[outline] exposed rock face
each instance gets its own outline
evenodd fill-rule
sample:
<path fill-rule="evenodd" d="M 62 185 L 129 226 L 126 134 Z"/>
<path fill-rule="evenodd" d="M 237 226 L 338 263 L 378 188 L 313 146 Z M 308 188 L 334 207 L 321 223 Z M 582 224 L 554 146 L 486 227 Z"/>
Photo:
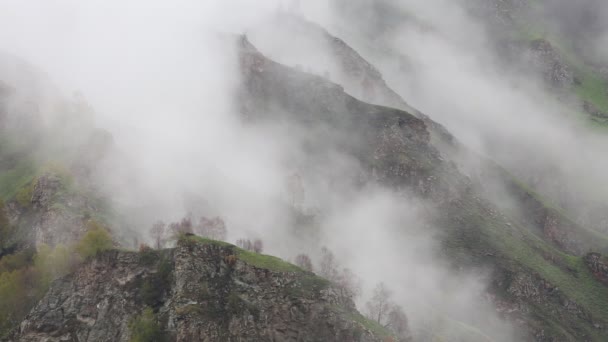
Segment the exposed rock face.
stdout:
<path fill-rule="evenodd" d="M 280 264 L 273 269 L 259 267 L 242 260 L 238 250 L 233 246 L 184 239 L 174 249 L 148 255 L 132 252 L 109 251 L 87 263 L 74 273 L 55 282 L 47 294 L 13 334 L 10 341 L 128 341 L 131 336 L 129 322 L 149 304 L 157 311 L 156 317 L 170 341 L 382 341 L 357 321 L 362 318 L 356 311 L 350 298 L 343 297 L 327 281 L 270 257 L 258 256 Z M 151 298 L 148 291 L 152 291 L 157 295 Z"/>
<path fill-rule="evenodd" d="M 550 42 L 544 39 L 538 39 L 530 42 L 530 50 L 532 53 L 532 62 L 539 70 L 549 84 L 555 87 L 564 88 L 572 85 L 574 78 L 573 73 L 563 59 L 559 51 L 554 48 Z"/>
<path fill-rule="evenodd" d="M 33 233 L 33 240 L 34 244 L 45 244 L 53 246 L 59 244 L 69 244 L 80 239 L 86 232 L 86 218 L 82 216 L 82 213 L 88 210 L 93 211 L 87 204 L 87 199 L 76 193 L 70 193 L 67 189 L 68 186 L 66 177 L 53 172 L 47 172 L 36 179 L 31 198 L 28 210 L 24 215 L 29 217 L 32 221 Z"/>
<path fill-rule="evenodd" d="M 31 199 L 32 206 L 34 210 L 40 210 L 48 208 L 49 206 L 53 204 L 53 198 L 56 193 L 63 187 L 61 179 L 57 175 L 51 174 L 46 174 L 39 178 L 36 182 L 33 193 Z"/>
<path fill-rule="evenodd" d="M 590 253 L 585 256 L 585 261 L 587 266 L 592 272 L 595 277 L 603 283 L 608 286 L 608 260 L 599 253 Z"/>

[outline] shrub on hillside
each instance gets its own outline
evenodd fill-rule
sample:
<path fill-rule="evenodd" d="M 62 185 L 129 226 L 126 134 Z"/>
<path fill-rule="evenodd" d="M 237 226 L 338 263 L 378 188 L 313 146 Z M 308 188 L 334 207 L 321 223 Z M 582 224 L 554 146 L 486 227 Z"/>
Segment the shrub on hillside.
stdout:
<path fill-rule="evenodd" d="M 111 237 L 108 231 L 96 223 L 91 221 L 88 225 L 90 229 L 85 235 L 81 241 L 76 245 L 76 250 L 80 256 L 86 259 L 94 256 L 101 252 L 111 249 L 113 246 L 113 242 Z"/>
<path fill-rule="evenodd" d="M 146 308 L 142 313 L 142 314 L 134 318 L 129 325 L 131 334 L 130 342 L 161 342 L 166 340 L 162 330 L 157 321 L 154 313 L 151 308 Z"/>

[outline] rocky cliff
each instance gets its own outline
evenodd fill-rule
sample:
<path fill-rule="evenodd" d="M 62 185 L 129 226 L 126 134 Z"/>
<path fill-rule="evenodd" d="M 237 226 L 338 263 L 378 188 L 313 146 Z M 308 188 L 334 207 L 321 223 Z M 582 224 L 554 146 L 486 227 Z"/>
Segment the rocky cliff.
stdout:
<path fill-rule="evenodd" d="M 327 281 L 273 257 L 254 254 L 226 244 L 190 236 L 181 238 L 177 247 L 171 250 L 134 252 L 109 251 L 89 261 L 74 273 L 54 282 L 47 294 L 32 311 L 8 340 L 16 341 L 129 341 L 136 333 L 135 321 L 147 306 L 154 310 L 154 323 L 160 327 L 156 340 L 185 341 L 381 341 L 390 336 L 383 328 L 362 317 L 356 310 L 350 298 L 344 297 Z"/>

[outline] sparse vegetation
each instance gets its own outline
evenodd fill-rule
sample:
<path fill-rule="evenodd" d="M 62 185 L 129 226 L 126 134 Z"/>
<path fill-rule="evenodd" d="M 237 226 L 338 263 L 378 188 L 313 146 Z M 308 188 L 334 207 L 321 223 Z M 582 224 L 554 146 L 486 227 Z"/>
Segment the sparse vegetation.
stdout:
<path fill-rule="evenodd" d="M 175 222 L 170 224 L 169 226 L 169 230 L 175 239 L 182 235 L 187 234 L 193 234 L 193 227 L 191 218 L 184 218 L 179 222 Z"/>
<path fill-rule="evenodd" d="M 355 297 L 360 294 L 360 280 L 350 269 L 346 268 L 341 269 L 333 253 L 328 248 L 324 247 L 321 250 L 321 257 L 319 269 L 319 274 L 332 282 L 344 296 Z"/>
<path fill-rule="evenodd" d="M 385 329 L 388 329 L 394 335 L 400 338 L 409 338 L 409 333 L 408 320 L 405 313 L 401 307 L 392 302 L 392 292 L 388 289 L 384 283 L 379 283 L 374 290 L 372 298 L 366 303 L 367 317 Z"/>
<path fill-rule="evenodd" d="M 279 258 L 272 256 L 259 254 L 254 252 L 247 251 L 242 249 L 238 249 L 236 254 L 239 259 L 253 266 L 279 272 L 302 272 L 303 270 L 296 266 L 292 264 L 288 263 L 284 261 Z"/>
<path fill-rule="evenodd" d="M 351 320 L 356 322 L 362 325 L 366 329 L 370 331 L 375 335 L 386 340 L 387 339 L 390 341 L 395 339 L 394 333 L 393 335 L 390 330 L 379 324 L 375 321 L 367 318 L 357 312 L 349 312 L 344 315 Z"/>
<path fill-rule="evenodd" d="M 374 290 L 371 300 L 366 303 L 366 307 L 368 314 L 368 318 L 372 319 L 378 323 L 384 326 L 385 323 L 388 317 L 389 313 L 392 308 L 392 304 L 390 302 L 390 298 L 392 294 L 388 289 L 384 283 L 379 283 Z"/>
<path fill-rule="evenodd" d="M 229 243 L 221 241 L 213 240 L 198 236 L 195 235 L 183 234 L 179 236 L 178 241 L 184 243 L 195 243 L 208 244 L 212 244 L 225 247 L 235 247 L 235 246 Z"/>
<path fill-rule="evenodd" d="M 217 216 L 212 218 L 201 217 L 198 224 L 194 228 L 195 232 L 201 236 L 207 238 L 214 240 L 218 240 L 222 241 L 226 239 L 227 233 L 226 225 L 223 219 Z"/>
<path fill-rule="evenodd" d="M 162 221 L 157 221 L 152 227 L 150 230 L 150 236 L 152 237 L 154 244 L 154 248 L 159 249 L 163 248 L 166 242 L 166 224 Z"/>
<path fill-rule="evenodd" d="M 19 205 L 24 208 L 29 208 L 31 204 L 31 201 L 34 190 L 36 183 L 35 179 L 28 184 L 22 187 L 17 193 L 15 197 L 16 200 Z"/>
<path fill-rule="evenodd" d="M 450 258 L 462 265 L 487 261 L 483 249 L 490 249 L 496 252 L 490 259 L 503 271 L 525 274 L 537 274 L 558 289 L 564 295 L 586 311 L 593 317 L 608 317 L 608 309 L 602 303 L 608 302 L 608 289 L 595 279 L 584 263 L 582 257 L 568 255 L 558 250 L 525 228 L 515 225 L 510 226 L 493 220 L 489 214 L 485 214 L 473 205 L 455 207 L 449 216 L 452 222 L 466 222 L 466 227 L 459 223 L 456 229 L 450 229 L 450 236 L 443 239 L 445 245 L 448 249 Z M 598 334 L 589 325 L 579 318 L 571 317 L 569 324 L 585 331 L 590 334 Z M 544 308 L 532 308 L 540 313 L 550 310 L 560 310 L 562 306 L 557 303 L 546 302 Z"/>

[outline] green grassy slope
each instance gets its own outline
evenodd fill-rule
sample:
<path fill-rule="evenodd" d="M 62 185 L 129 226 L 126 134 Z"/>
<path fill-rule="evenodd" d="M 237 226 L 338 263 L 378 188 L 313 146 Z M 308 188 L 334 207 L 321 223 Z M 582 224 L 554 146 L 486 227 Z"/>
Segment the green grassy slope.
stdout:
<path fill-rule="evenodd" d="M 446 228 L 446 235 L 443 240 L 447 255 L 457 264 L 467 264 L 478 267 L 489 266 L 494 267 L 496 277 L 507 279 L 503 283 L 504 289 L 497 285 L 496 291 L 504 297 L 514 302 L 528 302 L 531 311 L 527 318 L 538 320 L 544 329 L 554 327 L 552 332 L 558 340 L 576 340 L 582 336 L 591 336 L 593 341 L 602 341 L 606 337 L 603 333 L 594 328 L 591 322 L 608 322 L 608 288 L 596 280 L 580 256 L 573 256 L 562 252 L 525 228 L 497 217 L 478 203 L 471 201 L 463 201 L 452 207 L 442 223 Z M 532 275 L 534 279 L 541 279 L 549 284 L 555 290 L 551 295 L 535 298 L 524 298 L 518 297 L 507 291 L 513 280 L 517 275 Z M 582 311 L 582 315 L 567 312 L 563 306 L 565 301 L 573 302 Z"/>

